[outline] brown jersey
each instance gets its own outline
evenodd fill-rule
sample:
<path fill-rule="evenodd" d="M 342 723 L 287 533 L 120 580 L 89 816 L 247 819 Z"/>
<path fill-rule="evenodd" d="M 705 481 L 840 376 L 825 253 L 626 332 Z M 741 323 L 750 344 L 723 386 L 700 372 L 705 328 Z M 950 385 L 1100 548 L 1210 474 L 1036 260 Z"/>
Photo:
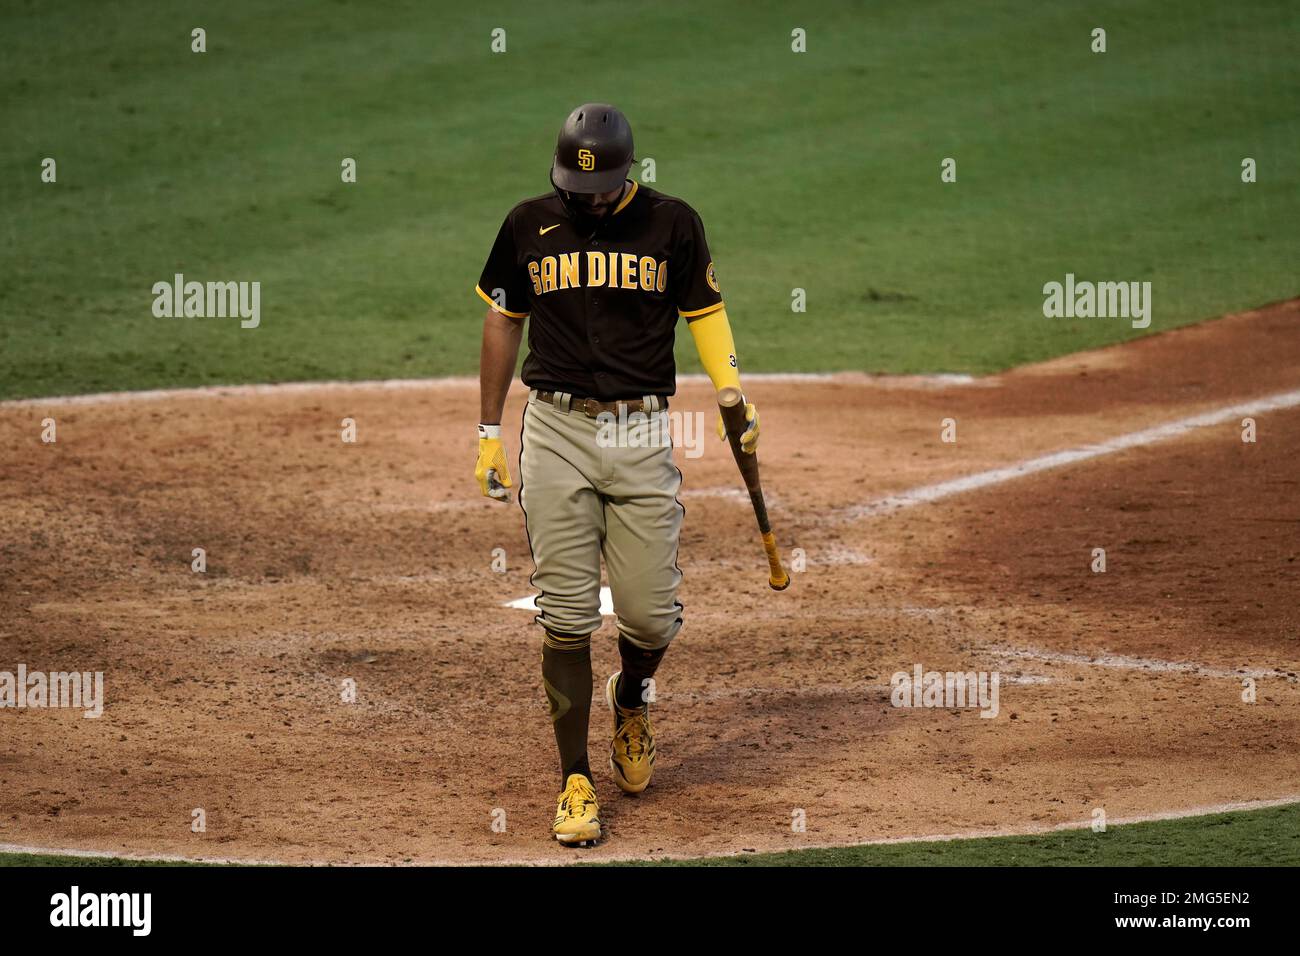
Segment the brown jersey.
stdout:
<path fill-rule="evenodd" d="M 621 201 L 591 232 L 578 226 L 554 193 L 522 201 L 505 217 L 475 291 L 495 310 L 513 319 L 529 319 L 529 351 L 522 370 L 522 381 L 531 388 L 570 392 L 607 401 L 653 394 L 667 396 L 675 393 L 674 335 L 678 317 L 692 319 L 723 308 L 722 299 L 700 217 L 687 203 L 631 181 Z"/>

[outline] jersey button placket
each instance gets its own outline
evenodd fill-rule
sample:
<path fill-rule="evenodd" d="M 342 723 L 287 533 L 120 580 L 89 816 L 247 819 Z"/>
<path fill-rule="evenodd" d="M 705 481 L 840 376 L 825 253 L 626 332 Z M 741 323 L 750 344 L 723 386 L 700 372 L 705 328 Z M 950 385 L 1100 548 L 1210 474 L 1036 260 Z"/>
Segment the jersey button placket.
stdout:
<path fill-rule="evenodd" d="M 600 345 L 600 335 L 593 330 L 598 324 L 600 312 L 600 296 L 589 292 L 588 325 L 589 342 L 592 348 L 593 359 L 596 357 L 596 347 Z M 603 377 L 603 373 L 595 373 L 598 379 Z M 591 245 L 597 245 L 594 241 Z"/>
<path fill-rule="evenodd" d="M 589 293 L 590 299 L 588 312 L 588 316 L 590 343 L 594 346 L 599 345 L 600 340 L 599 336 L 590 332 L 591 325 L 595 322 L 599 314 L 599 309 L 600 301 L 599 297 L 593 293 Z M 599 246 L 601 242 L 593 237 L 590 242 L 590 247 L 595 248 Z M 595 374 L 597 378 L 602 377 L 600 372 Z"/>
<path fill-rule="evenodd" d="M 588 292 L 588 335 L 593 360 L 599 361 L 598 348 L 601 336 L 595 330 L 600 322 L 600 296 L 592 292 Z M 613 480 L 611 457 L 607 448 L 601 448 L 601 468 L 602 476 L 598 482 L 606 485 Z M 606 391 L 607 374 L 602 371 L 594 371 L 593 378 L 602 396 Z M 601 245 L 600 240 L 592 237 L 588 245 L 595 250 Z"/>

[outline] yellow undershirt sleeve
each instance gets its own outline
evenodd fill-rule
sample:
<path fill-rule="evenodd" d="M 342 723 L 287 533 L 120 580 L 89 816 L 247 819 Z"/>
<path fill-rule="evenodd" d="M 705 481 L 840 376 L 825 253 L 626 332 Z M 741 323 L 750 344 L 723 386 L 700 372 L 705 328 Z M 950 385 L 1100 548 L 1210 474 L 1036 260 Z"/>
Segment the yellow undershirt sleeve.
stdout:
<path fill-rule="evenodd" d="M 734 341 L 725 307 L 688 322 L 702 364 L 716 391 L 728 386 L 739 388 L 740 384 Z"/>

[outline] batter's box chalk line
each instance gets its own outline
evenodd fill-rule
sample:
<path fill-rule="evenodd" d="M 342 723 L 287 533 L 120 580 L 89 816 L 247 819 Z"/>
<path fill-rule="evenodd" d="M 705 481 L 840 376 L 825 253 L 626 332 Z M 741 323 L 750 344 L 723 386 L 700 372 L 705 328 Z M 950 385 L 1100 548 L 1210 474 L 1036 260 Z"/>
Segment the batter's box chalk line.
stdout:
<path fill-rule="evenodd" d="M 1199 428 L 1225 423 L 1247 416 L 1300 406 L 1300 389 L 1220 408 L 1088 445 L 1052 453 L 1005 466 L 942 482 L 926 485 L 863 504 L 844 507 L 828 513 L 825 524 L 841 524 L 955 496 L 1040 472 L 1179 437 Z"/>
<path fill-rule="evenodd" d="M 1197 676 L 1228 679 L 1244 678 L 1297 680 L 1286 672 L 1276 669 L 1237 668 L 1232 670 L 1183 661 L 1173 661 L 1116 654 L 1100 653 L 1093 655 L 1053 651 L 1034 648 L 1021 648 L 997 645 L 986 647 L 987 654 L 1002 660 L 1015 660 L 1162 673 L 1190 674 Z"/>

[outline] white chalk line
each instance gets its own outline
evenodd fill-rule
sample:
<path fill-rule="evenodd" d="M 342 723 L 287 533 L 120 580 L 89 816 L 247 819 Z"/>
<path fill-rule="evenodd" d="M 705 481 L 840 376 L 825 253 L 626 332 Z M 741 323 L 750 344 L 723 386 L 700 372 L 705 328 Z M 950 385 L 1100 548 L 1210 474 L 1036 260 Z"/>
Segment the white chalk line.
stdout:
<path fill-rule="evenodd" d="M 1032 836 L 1091 829 L 1093 822 L 1089 820 L 1052 825 L 1016 827 L 961 831 L 949 834 L 880 838 L 848 843 L 802 844 L 781 849 L 759 851 L 765 853 L 812 850 L 844 849 L 848 847 L 951 842 L 999 837 Z M 1192 818 L 1231 812 L 1265 809 L 1300 803 L 1300 793 L 1279 798 L 1236 802 L 1188 809 L 1107 819 L 1107 827 Z M 729 851 L 721 851 L 699 855 L 685 855 L 663 854 L 650 858 L 639 856 L 600 858 L 637 860 L 660 859 L 709 859 L 739 856 L 758 855 Z"/>
<path fill-rule="evenodd" d="M 912 489 L 862 504 L 844 507 L 830 512 L 824 520 L 828 523 L 841 523 L 892 512 L 919 504 L 933 502 L 1044 471 L 1179 437 L 1199 428 L 1220 424 L 1236 418 L 1300 406 L 1300 389 L 1227 406 L 1112 438 L 1104 441 L 1025 460 L 1014 464 Z"/>
<path fill-rule="evenodd" d="M 834 545 L 824 549 L 815 551 L 808 556 L 809 563 L 815 566 L 862 566 L 876 564 L 876 559 L 861 550 L 841 545 Z"/>
<path fill-rule="evenodd" d="M 1233 679 L 1248 677 L 1260 679 L 1277 678 L 1296 680 L 1280 669 L 1241 668 L 1232 670 L 1193 663 L 1106 653 L 1091 655 L 1052 651 L 1033 648 L 1018 648 L 993 645 L 985 649 L 990 655 L 1000 659 L 1033 661 L 1161 673 L 1183 673 L 1206 677 Z"/>
<path fill-rule="evenodd" d="M 678 498 L 695 499 L 715 498 L 738 503 L 749 504 L 751 500 L 747 491 L 743 489 L 722 487 L 708 487 L 696 489 L 684 488 L 679 492 Z"/>
<path fill-rule="evenodd" d="M 1027 826 L 960 831 L 956 833 L 879 838 L 842 843 L 800 844 L 788 847 L 765 849 L 761 853 L 841 849 L 860 846 L 941 843 L 1003 837 L 1034 836 L 1090 829 L 1094 822 L 1090 819 L 1053 825 Z M 134 861 L 227 864 L 250 866 L 351 866 L 376 865 L 369 861 L 331 860 L 309 860 L 301 861 L 187 856 L 179 855 L 114 853 L 109 851 L 87 850 L 0 843 L 0 853 L 16 853 Z M 568 853 L 561 849 L 562 856 L 504 858 L 498 861 L 469 861 L 461 859 L 412 860 L 392 865 L 413 867 L 482 865 L 499 866 L 562 866 L 580 862 L 680 860 L 711 859 L 757 855 L 731 850 L 689 854 L 602 854 L 579 860 L 567 859 Z M 1275 808 L 1300 803 L 1300 793 L 1279 798 L 1232 802 L 1200 807 L 1107 819 L 1107 829 L 1119 826 Z"/>
<path fill-rule="evenodd" d="M 659 692 L 656 701 L 663 702 L 706 703 L 739 698 L 763 697 L 858 697 L 875 701 L 881 697 L 888 700 L 892 690 L 892 683 L 871 681 L 848 684 L 807 684 L 796 687 L 771 687 L 753 686 L 715 689 L 706 691 Z M 1053 678 L 1041 675 L 1007 675 L 1000 678 L 1000 684 L 1023 685 L 1040 685 L 1054 682 Z M 979 709 L 971 707 L 927 707 L 907 709 L 948 710 Z M 968 673 L 976 668 L 953 667 L 952 672 Z M 912 673 L 910 669 L 897 671 L 910 677 Z"/>
<path fill-rule="evenodd" d="M 149 854 L 115 853 L 110 851 L 34 846 L 18 844 L 0 843 L 0 854 L 25 854 L 95 859 L 108 859 L 144 862 L 160 862 L 206 864 L 230 864 L 250 866 L 296 866 L 292 861 L 192 856 L 168 854 Z M 337 861 L 311 861 L 303 865 L 317 865 L 321 866 L 340 865 Z"/>
<path fill-rule="evenodd" d="M 291 395 L 327 391 L 400 391 L 430 389 L 477 388 L 480 380 L 472 376 L 445 376 L 418 379 L 346 380 L 220 385 L 38 397 L 0 401 L 0 409 L 34 407 L 49 405 L 87 405 L 157 401 L 170 399 Z M 887 387 L 941 388 L 976 384 L 981 381 L 968 374 L 944 373 L 908 375 L 877 375 L 853 372 L 825 373 L 782 373 L 747 373 L 744 380 L 762 383 L 819 383 L 872 384 Z M 688 385 L 711 384 L 709 378 L 702 374 L 677 375 L 677 383 Z M 518 392 L 524 387 L 516 381 L 511 388 Z"/>

